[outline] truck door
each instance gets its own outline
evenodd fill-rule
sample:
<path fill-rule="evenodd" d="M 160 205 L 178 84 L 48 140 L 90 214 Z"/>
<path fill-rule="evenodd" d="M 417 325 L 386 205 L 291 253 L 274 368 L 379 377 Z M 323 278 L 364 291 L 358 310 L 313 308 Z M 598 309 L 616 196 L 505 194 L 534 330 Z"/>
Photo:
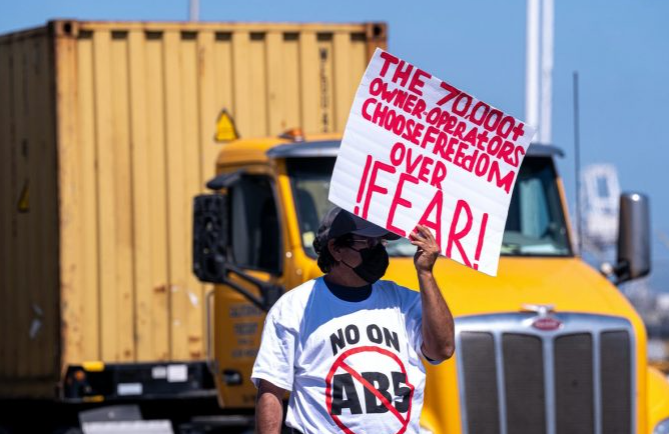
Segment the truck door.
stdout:
<path fill-rule="evenodd" d="M 260 342 L 262 327 L 266 311 L 283 292 L 281 279 L 283 266 L 281 252 L 283 235 L 277 208 L 275 183 L 270 176 L 262 174 L 237 174 L 225 180 L 221 194 L 197 197 L 195 207 L 195 269 L 198 274 L 198 253 L 212 251 L 205 245 L 218 242 L 219 256 L 210 260 L 209 267 L 215 275 L 208 280 L 217 283 L 208 298 L 208 333 L 209 365 L 216 380 L 220 406 L 230 408 L 253 407 L 256 393 L 256 389 L 250 381 L 251 370 Z M 215 212 L 222 216 L 219 227 L 215 228 L 217 223 L 203 222 L 201 209 L 198 215 L 198 201 L 201 197 L 205 201 L 217 198 L 222 204 Z M 202 243 L 207 230 L 212 230 L 213 224 L 217 239 Z"/>

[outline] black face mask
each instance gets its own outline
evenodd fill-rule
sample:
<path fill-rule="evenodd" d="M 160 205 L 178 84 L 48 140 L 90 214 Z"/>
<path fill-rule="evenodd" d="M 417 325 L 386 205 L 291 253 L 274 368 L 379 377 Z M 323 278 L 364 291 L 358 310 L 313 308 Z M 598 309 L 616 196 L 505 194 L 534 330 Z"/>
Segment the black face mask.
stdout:
<path fill-rule="evenodd" d="M 353 270 L 355 274 L 370 284 L 372 284 L 379 280 L 385 273 L 389 265 L 389 259 L 388 254 L 384 246 L 380 243 L 375 246 L 376 247 L 357 250 L 356 251 L 360 253 L 362 260 L 361 264 L 356 267 L 352 267 L 342 261 L 347 266 Z"/>

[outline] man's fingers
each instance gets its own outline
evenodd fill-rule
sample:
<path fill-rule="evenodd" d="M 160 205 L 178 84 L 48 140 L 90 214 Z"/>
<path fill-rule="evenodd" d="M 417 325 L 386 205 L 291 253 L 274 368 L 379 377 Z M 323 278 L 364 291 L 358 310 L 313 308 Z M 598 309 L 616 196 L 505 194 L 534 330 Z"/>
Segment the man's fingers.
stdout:
<path fill-rule="evenodd" d="M 436 240 L 431 230 L 430 230 L 426 228 L 426 230 L 427 238 L 432 242 L 436 243 Z"/>
<path fill-rule="evenodd" d="M 426 252 L 438 254 L 440 253 L 439 247 L 435 244 L 424 241 L 411 241 L 412 244 L 419 248 L 422 252 Z"/>
<path fill-rule="evenodd" d="M 411 239 L 412 243 L 415 241 L 422 243 L 427 243 L 429 240 L 422 231 L 419 230 L 419 227 L 415 227 L 417 228 L 411 234 L 410 241 Z"/>
<path fill-rule="evenodd" d="M 430 251 L 439 252 L 440 248 L 433 235 L 431 231 L 426 227 L 422 225 L 417 225 L 415 231 L 410 235 L 414 235 L 413 236 L 412 240 L 417 240 L 422 243 L 422 246 L 425 250 Z"/>
<path fill-rule="evenodd" d="M 431 241 L 436 242 L 431 230 L 425 226 L 423 225 L 417 225 L 416 228 L 415 232 L 418 233 L 423 239 Z"/>
<path fill-rule="evenodd" d="M 425 243 L 424 241 L 414 240 L 410 240 L 411 244 L 424 249 L 425 247 Z"/>
<path fill-rule="evenodd" d="M 427 244 L 428 242 L 429 241 L 424 238 L 414 237 L 410 239 L 410 241 L 412 244 L 419 243 L 423 244 Z"/>

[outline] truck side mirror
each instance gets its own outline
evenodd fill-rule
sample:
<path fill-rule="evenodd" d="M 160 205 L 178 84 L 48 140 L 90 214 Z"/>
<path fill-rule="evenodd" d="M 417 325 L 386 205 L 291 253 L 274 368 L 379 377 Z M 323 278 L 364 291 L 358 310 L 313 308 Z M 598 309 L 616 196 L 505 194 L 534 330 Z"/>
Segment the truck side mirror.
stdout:
<path fill-rule="evenodd" d="M 227 196 L 220 194 L 200 195 L 194 198 L 193 235 L 193 271 L 200 281 L 214 283 L 224 283 L 226 275 L 225 265 L 227 257 L 228 235 Z"/>
<path fill-rule="evenodd" d="M 624 193 L 620 197 L 618 242 L 617 251 L 617 262 L 614 272 L 617 277 L 617 284 L 645 276 L 650 273 L 651 265 L 650 240 L 650 223 L 649 200 L 647 196 L 639 193 Z"/>

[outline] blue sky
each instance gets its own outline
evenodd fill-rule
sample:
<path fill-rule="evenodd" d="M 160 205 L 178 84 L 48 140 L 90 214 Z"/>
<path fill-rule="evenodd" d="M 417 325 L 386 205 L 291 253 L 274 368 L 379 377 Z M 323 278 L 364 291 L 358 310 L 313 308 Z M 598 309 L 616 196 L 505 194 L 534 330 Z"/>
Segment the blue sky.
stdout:
<path fill-rule="evenodd" d="M 669 2 L 662 0 L 624 1 L 620 0 L 557 0 L 555 7 L 555 52 L 553 82 L 553 142 L 566 151 L 566 157 L 559 162 L 572 212 L 574 201 L 574 179 L 572 72 L 579 71 L 580 80 L 582 165 L 603 162 L 616 164 L 622 190 L 636 190 L 649 194 L 651 201 L 655 258 L 669 260 L 669 247 L 659 243 L 658 230 L 669 235 L 669 185 L 664 176 L 669 170 L 669 141 L 660 133 L 669 117 Z M 310 21 L 335 22 L 386 21 L 389 28 L 389 50 L 439 77 L 520 118 L 524 118 L 525 42 L 525 0 L 414 1 L 277 1 L 243 1 L 201 0 L 200 17 L 203 21 Z M 185 20 L 188 14 L 188 0 L 115 0 L 106 2 L 95 0 L 0 0 L 0 33 L 41 25 L 53 18 L 120 20 Z"/>

